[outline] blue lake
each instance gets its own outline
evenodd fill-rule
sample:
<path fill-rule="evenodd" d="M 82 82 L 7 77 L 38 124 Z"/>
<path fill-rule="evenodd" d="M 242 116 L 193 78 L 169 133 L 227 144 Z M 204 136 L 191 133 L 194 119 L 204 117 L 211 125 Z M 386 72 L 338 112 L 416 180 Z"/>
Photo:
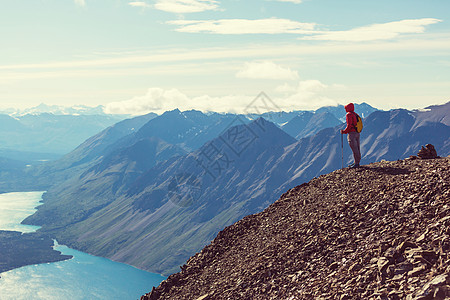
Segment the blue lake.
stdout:
<path fill-rule="evenodd" d="M 0 300 L 33 299 L 57 300 L 62 299 L 139 299 L 141 295 L 150 291 L 153 286 L 157 286 L 165 277 L 158 274 L 146 272 L 125 264 L 119 263 L 103 258 L 90 255 L 58 244 L 55 249 L 75 258 L 66 261 L 28 266 L 1 273 L 0 284 Z M 34 207 L 39 204 L 43 192 L 31 192 L 29 193 L 14 193 L 0 194 L 0 229 L 27 232 L 35 231 L 39 227 L 21 225 L 20 222 L 35 211 Z"/>

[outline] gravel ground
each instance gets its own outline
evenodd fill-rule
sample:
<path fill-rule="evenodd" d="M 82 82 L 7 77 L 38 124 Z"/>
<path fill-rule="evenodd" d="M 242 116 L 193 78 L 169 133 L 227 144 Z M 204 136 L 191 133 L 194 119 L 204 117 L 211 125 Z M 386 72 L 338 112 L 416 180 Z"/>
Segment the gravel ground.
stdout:
<path fill-rule="evenodd" d="M 199 253 L 189 259 L 180 272 L 173 275 L 140 299 L 398 299 L 443 299 L 450 297 L 450 157 L 433 159 L 410 159 L 391 162 L 384 161 L 353 169 L 343 169 L 321 176 L 290 190 L 263 212 L 248 216 L 220 232 L 214 240 Z"/>

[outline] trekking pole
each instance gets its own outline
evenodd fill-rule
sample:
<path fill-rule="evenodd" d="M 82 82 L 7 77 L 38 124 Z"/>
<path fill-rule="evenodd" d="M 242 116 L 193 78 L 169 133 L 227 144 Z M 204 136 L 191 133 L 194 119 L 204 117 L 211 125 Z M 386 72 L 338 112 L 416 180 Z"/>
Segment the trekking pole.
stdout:
<path fill-rule="evenodd" d="M 341 132 L 341 152 L 342 164 L 341 169 L 345 168 L 344 167 L 344 163 L 343 148 L 343 135 Z"/>

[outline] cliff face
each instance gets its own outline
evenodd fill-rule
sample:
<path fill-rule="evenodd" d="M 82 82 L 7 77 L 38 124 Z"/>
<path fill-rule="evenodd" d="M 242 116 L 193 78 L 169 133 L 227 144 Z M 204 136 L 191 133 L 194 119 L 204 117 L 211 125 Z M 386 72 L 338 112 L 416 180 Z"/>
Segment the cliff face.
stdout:
<path fill-rule="evenodd" d="M 141 299 L 372 299 L 443 299 L 450 296 L 450 157 L 427 160 L 409 160 L 373 163 L 358 169 L 343 169 L 321 176 L 290 190 L 263 212 L 249 216 L 221 231 L 213 241 L 200 252 L 188 260 L 179 273 L 174 274 Z"/>

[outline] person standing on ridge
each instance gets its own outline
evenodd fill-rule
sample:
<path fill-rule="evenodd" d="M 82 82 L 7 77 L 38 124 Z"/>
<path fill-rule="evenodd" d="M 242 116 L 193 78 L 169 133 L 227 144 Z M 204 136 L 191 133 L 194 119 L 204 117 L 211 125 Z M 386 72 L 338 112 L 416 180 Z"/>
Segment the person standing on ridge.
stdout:
<path fill-rule="evenodd" d="M 343 130 L 341 130 L 341 134 L 348 134 L 347 138 L 350 147 L 353 153 L 354 163 L 349 166 L 355 168 L 359 167 L 361 158 L 360 145 L 360 133 L 358 132 L 357 125 L 359 116 L 354 112 L 354 103 L 350 103 L 345 106 L 346 113 L 347 111 L 346 117 L 346 121 L 347 127 Z"/>

